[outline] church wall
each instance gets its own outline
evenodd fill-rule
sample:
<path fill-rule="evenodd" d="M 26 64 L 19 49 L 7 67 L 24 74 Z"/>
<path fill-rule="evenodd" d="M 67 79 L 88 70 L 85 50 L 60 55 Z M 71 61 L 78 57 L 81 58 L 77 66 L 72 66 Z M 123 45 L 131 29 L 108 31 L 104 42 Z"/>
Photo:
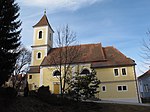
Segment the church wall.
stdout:
<path fill-rule="evenodd" d="M 95 69 L 97 73 L 97 76 L 98 78 L 101 82 L 100 86 L 98 90 L 100 91 L 97 95 L 98 98 L 105 100 L 119 101 L 134 102 L 138 102 L 137 90 L 135 78 L 134 73 L 134 66 L 130 66 L 126 67 L 116 67 L 119 71 L 119 75 L 117 76 L 114 75 L 114 68 L 101 68 Z M 127 75 L 125 76 L 123 76 L 121 70 L 123 69 L 121 68 L 126 68 L 126 71 Z M 118 86 L 121 86 L 122 90 L 118 90 Z M 123 86 L 126 86 L 126 90 L 123 90 Z M 105 92 L 103 89 L 104 85 L 105 87 Z"/>
<path fill-rule="evenodd" d="M 43 67 L 41 68 L 42 70 L 41 69 L 42 73 L 41 73 L 43 76 L 43 85 L 45 86 L 49 86 L 50 87 L 50 91 L 53 93 L 54 90 L 53 85 L 54 87 L 54 83 L 59 83 L 59 77 L 57 76 L 53 76 L 53 74 L 57 69 L 57 67 L 53 66 L 49 67 Z M 72 67 L 70 69 L 72 68 L 73 69 L 69 71 L 72 71 L 73 74 L 79 70 L 80 73 L 84 68 L 86 68 L 90 70 L 90 64 L 81 64 L 79 65 L 72 65 Z M 62 67 L 62 75 L 63 73 L 63 65 Z"/>
<path fill-rule="evenodd" d="M 105 83 L 101 83 L 99 89 L 100 92 L 97 94 L 97 97 L 103 100 L 110 100 L 114 101 L 117 100 L 124 101 L 124 99 L 128 99 L 130 103 L 131 102 L 135 102 L 135 99 L 137 103 L 138 101 L 138 99 L 136 87 L 136 82 L 134 81 L 130 81 L 132 82 L 117 82 Z M 118 91 L 118 86 L 126 86 L 127 88 L 127 90 L 123 91 Z M 105 92 L 102 90 L 102 86 L 105 86 L 106 87 L 106 91 Z"/>
<path fill-rule="evenodd" d="M 97 77 L 103 82 L 104 80 L 104 82 L 109 81 L 119 81 L 123 80 L 121 81 L 131 80 L 135 80 L 134 70 L 134 66 L 129 66 L 125 67 L 121 67 L 107 68 L 97 68 L 95 69 L 97 73 Z M 119 73 L 119 75 L 117 76 L 114 75 L 114 69 L 118 69 Z M 122 68 L 125 68 L 126 70 L 126 75 L 122 75 Z"/>
<path fill-rule="evenodd" d="M 40 73 L 32 73 L 34 74 L 30 73 L 32 74 L 28 74 L 28 78 L 29 90 L 34 90 L 38 88 L 40 83 Z M 32 78 L 30 80 L 30 75 L 32 75 Z"/>

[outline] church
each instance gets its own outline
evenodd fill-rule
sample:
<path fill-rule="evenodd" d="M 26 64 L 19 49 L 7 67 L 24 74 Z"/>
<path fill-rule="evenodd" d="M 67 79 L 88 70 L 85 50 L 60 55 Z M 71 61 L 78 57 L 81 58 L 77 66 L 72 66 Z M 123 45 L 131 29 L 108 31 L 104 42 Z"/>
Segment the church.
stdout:
<path fill-rule="evenodd" d="M 81 44 L 80 47 L 82 50 L 82 55 L 77 59 L 73 61 L 72 65 L 75 66 L 71 69 L 72 73 L 72 74 L 76 72 L 78 67 L 79 72 L 86 72 L 86 73 L 90 72 L 93 68 L 96 72 L 97 77 L 101 82 L 98 89 L 100 91 L 96 95 L 97 98 L 104 100 L 118 101 L 131 102 L 139 102 L 138 88 L 137 86 L 135 69 L 135 65 L 136 65 L 135 61 L 127 57 L 117 49 L 115 47 L 111 46 L 103 47 L 101 43 L 98 43 L 94 44 Z M 55 76 L 57 76 L 59 71 L 56 68 L 57 64 L 59 63 L 51 61 L 53 56 L 58 52 L 60 48 L 57 48 L 53 47 L 53 37 L 54 31 L 49 23 L 49 22 L 47 17 L 45 13 L 38 23 L 33 26 L 33 36 L 32 55 L 30 69 L 28 73 L 28 76 L 29 90 L 34 90 L 38 89 L 42 85 L 50 87 L 50 91 L 55 94 L 60 94 L 60 84 L 59 79 Z M 76 46 L 77 48 L 80 46 Z M 55 57 L 56 59 L 57 61 L 57 57 Z"/>

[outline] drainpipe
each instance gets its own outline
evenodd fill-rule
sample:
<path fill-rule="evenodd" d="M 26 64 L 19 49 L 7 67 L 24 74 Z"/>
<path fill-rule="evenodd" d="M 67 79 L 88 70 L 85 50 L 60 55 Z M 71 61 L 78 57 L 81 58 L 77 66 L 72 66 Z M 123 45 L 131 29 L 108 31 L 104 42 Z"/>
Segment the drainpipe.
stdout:
<path fill-rule="evenodd" d="M 137 93 L 138 98 L 138 102 L 141 103 L 141 98 L 140 97 L 138 84 L 136 76 L 135 64 L 133 67 L 134 67 L 134 73 L 136 85 Z"/>

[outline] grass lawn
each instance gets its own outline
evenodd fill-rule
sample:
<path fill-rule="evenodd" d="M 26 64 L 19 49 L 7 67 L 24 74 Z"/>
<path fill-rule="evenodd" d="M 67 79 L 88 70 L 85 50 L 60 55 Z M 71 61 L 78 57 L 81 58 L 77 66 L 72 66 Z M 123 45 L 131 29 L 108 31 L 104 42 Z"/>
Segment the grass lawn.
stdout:
<path fill-rule="evenodd" d="M 8 99 L 0 98 L 0 112 L 150 112 L 150 107 L 142 106 L 127 105 L 123 104 L 108 104 L 86 103 L 82 103 L 76 104 L 78 103 L 71 104 L 71 103 L 67 105 L 63 106 L 59 105 L 55 106 L 56 105 L 51 105 L 42 101 L 35 97 L 18 97 L 14 99 Z"/>

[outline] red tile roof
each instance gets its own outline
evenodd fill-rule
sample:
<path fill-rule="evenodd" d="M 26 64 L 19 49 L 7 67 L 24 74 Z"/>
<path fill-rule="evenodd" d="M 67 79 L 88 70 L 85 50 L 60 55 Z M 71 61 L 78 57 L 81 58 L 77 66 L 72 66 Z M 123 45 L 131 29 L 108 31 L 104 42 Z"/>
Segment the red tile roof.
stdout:
<path fill-rule="evenodd" d="M 68 50 L 67 57 L 69 57 L 66 62 L 65 58 L 66 60 L 64 53 L 65 55 L 65 51 L 66 47 L 60 48 L 53 48 L 49 51 L 48 56 L 46 56 L 41 64 L 41 66 L 54 65 L 58 65 L 60 62 L 61 59 L 61 63 L 73 63 L 71 64 L 78 63 L 91 63 L 91 67 L 95 68 L 104 67 L 124 66 L 135 65 L 135 61 L 129 58 L 128 58 L 123 54 L 115 48 L 113 47 L 102 47 L 100 43 L 96 44 L 88 44 L 75 46 L 71 46 L 67 47 Z M 62 49 L 62 55 L 60 59 L 60 53 Z M 78 52 L 75 52 L 76 51 Z"/>
<path fill-rule="evenodd" d="M 43 16 L 37 24 L 32 27 L 34 27 L 47 26 L 49 26 L 52 30 L 54 32 L 51 26 L 50 25 L 46 15 L 44 14 Z"/>
<path fill-rule="evenodd" d="M 30 71 L 29 69 L 28 73 L 40 73 L 40 66 L 30 66 Z"/>
<path fill-rule="evenodd" d="M 103 51 L 107 60 L 108 61 L 100 62 L 96 62 L 92 63 L 92 67 L 94 68 L 99 67 L 97 68 L 101 67 L 99 68 L 106 67 L 112 67 L 123 66 L 136 65 L 134 60 L 133 60 L 129 58 L 128 58 L 118 50 L 115 48 L 111 46 L 109 47 L 103 47 Z"/>

